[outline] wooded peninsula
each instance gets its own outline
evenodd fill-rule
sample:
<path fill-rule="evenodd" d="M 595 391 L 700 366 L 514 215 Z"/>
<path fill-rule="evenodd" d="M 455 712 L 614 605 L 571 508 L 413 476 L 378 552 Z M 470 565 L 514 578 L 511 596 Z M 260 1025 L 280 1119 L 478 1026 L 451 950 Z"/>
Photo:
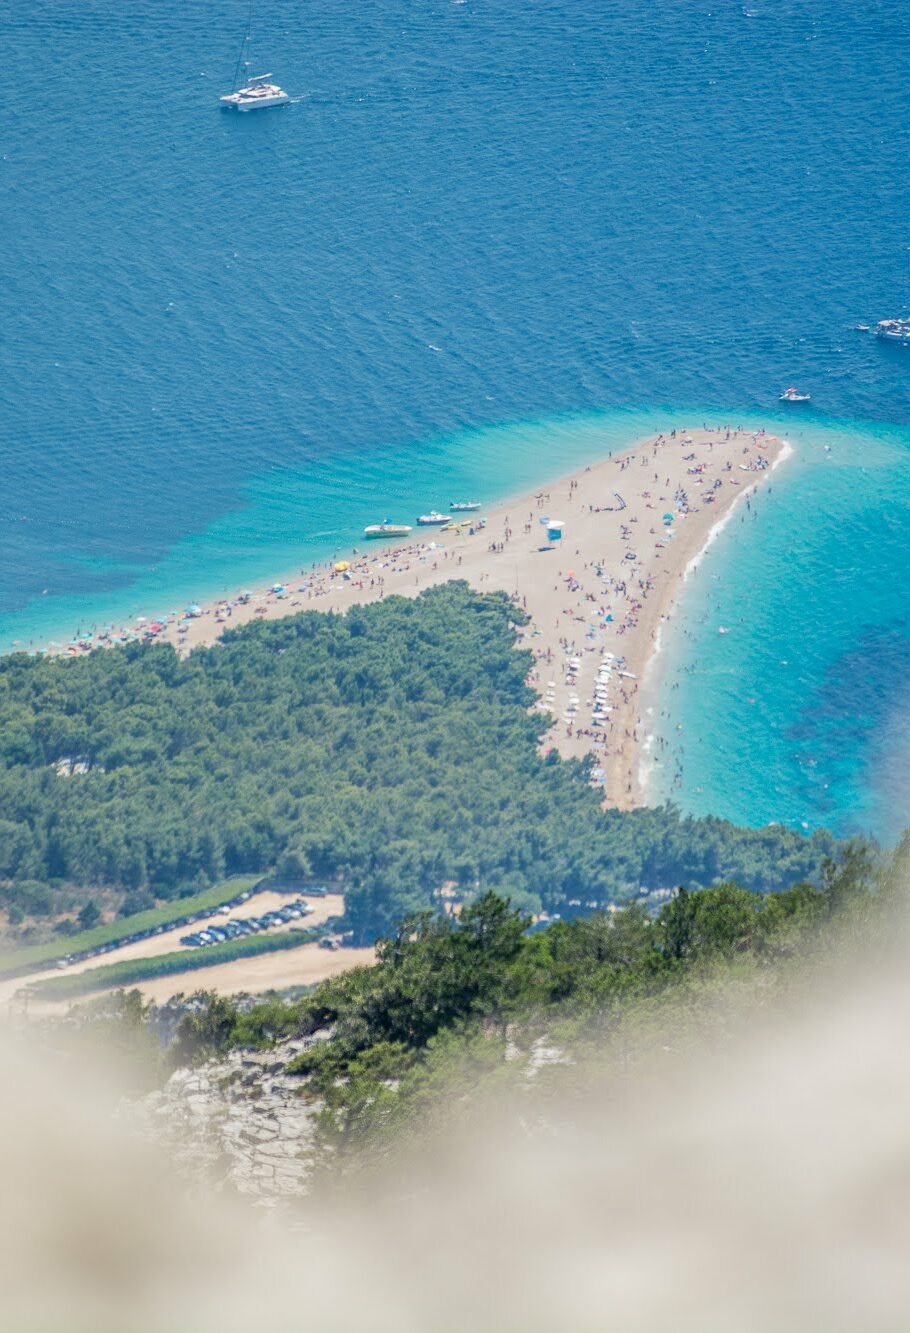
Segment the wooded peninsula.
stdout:
<path fill-rule="evenodd" d="M 689 819 L 672 806 L 626 812 L 603 808 L 586 759 L 564 759 L 541 748 L 546 724 L 526 683 L 532 657 L 514 645 L 525 613 L 503 593 L 480 594 L 457 580 L 410 599 L 393 597 L 340 614 L 312 612 L 243 627 L 181 659 L 169 644 L 133 645 L 66 661 L 15 655 L 0 658 L 0 900 L 14 924 L 85 907 L 100 890 L 114 891 L 124 914 L 201 890 L 227 875 L 275 872 L 291 883 L 315 876 L 344 886 L 348 925 L 358 943 L 386 934 L 406 915 L 438 903 L 441 890 L 469 899 L 492 889 L 524 912 L 570 915 L 688 886 L 707 886 L 731 880 L 759 894 L 817 880 L 836 840 L 822 831 L 809 836 L 780 826 L 744 830 L 717 818 Z"/>

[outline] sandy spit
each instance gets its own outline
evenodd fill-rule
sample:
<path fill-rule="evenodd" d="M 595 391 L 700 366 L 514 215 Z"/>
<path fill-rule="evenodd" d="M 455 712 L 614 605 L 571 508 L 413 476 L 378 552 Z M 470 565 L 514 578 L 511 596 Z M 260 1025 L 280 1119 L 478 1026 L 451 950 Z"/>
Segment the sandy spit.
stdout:
<path fill-rule="evenodd" d="M 656 705 L 654 664 L 682 586 L 736 508 L 769 486 L 771 473 L 793 450 L 776 436 L 729 426 L 690 428 L 682 424 L 527 494 L 467 516 L 456 530 L 417 527 L 406 545 L 367 542 L 346 561 L 283 574 L 269 587 L 202 606 L 198 616 L 170 621 L 158 636 L 185 653 L 216 642 L 225 631 L 255 619 L 275 619 L 304 610 L 344 612 L 350 607 L 395 595 L 411 596 L 452 579 L 464 579 L 481 591 L 504 591 L 530 615 L 520 641 L 535 657 L 528 683 L 540 694 L 536 707 L 552 720 L 542 745 L 570 758 L 593 754 L 605 804 L 629 810 L 646 801 L 648 720 Z M 309 984 L 373 959 L 372 949 L 329 951 L 313 945 L 141 984 L 145 997 L 160 1002 L 178 991 L 203 987 L 225 993 Z M 561 539 L 553 540 L 546 519 L 561 523 Z M 174 945 L 159 936 L 151 949 Z M 377 497 L 377 514 L 384 510 L 383 497 Z"/>
<path fill-rule="evenodd" d="M 774 464 L 788 456 L 791 448 L 775 436 L 724 426 L 679 428 L 638 441 L 633 447 L 555 481 L 536 492 L 468 516 L 458 531 L 416 528 L 407 545 L 393 546 L 365 542 L 343 569 L 330 565 L 286 573 L 270 587 L 203 606 L 199 616 L 171 622 L 160 635 L 184 653 L 215 642 L 225 630 L 255 619 L 275 619 L 306 609 L 338 612 L 394 594 L 409 596 L 456 577 L 483 591 L 506 591 L 532 618 L 522 637 L 537 659 L 528 682 L 542 694 L 538 707 L 553 717 L 545 742 L 565 756 L 595 755 L 606 804 L 630 809 L 644 802 L 640 765 L 645 726 L 640 686 L 687 575 L 737 504 L 767 485 Z M 549 540 L 544 517 L 564 523 L 560 541 Z"/>

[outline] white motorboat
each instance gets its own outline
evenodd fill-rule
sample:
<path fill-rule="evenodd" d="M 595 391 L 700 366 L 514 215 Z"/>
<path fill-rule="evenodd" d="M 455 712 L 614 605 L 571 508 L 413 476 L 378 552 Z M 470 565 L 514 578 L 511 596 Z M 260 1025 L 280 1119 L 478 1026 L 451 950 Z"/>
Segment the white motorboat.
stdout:
<path fill-rule="evenodd" d="M 478 511 L 481 507 L 480 502 L 473 502 L 463 501 L 461 502 L 452 502 L 450 506 L 451 512 L 473 512 Z"/>
<path fill-rule="evenodd" d="M 364 536 L 369 539 L 375 539 L 405 537 L 411 533 L 412 529 L 409 525 L 392 523 L 387 520 L 382 523 L 370 525 L 364 528 Z"/>
<path fill-rule="evenodd" d="M 905 318 L 880 320 L 876 327 L 876 337 L 884 341 L 906 345 L 910 345 L 910 319 Z"/>
<path fill-rule="evenodd" d="M 875 328 L 875 336 L 882 341 L 892 344 L 897 344 L 905 347 L 910 346 L 910 318 L 906 317 L 879 320 Z M 908 262 L 910 262 L 910 247 L 908 247 Z"/>
<path fill-rule="evenodd" d="M 811 395 L 799 392 L 795 387 L 791 386 L 784 390 L 780 395 L 780 401 L 795 403 L 802 403 L 811 401 Z"/>
<path fill-rule="evenodd" d="M 442 514 L 434 510 L 417 518 L 417 523 L 422 526 L 437 526 L 445 524 L 449 522 L 451 518 L 451 514 Z"/>

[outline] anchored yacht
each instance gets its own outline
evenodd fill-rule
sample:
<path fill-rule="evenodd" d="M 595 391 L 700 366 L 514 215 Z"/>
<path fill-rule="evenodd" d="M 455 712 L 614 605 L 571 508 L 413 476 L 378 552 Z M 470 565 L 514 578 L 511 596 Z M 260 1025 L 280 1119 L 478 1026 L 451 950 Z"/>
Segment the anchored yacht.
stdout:
<path fill-rule="evenodd" d="M 888 319 L 879 321 L 876 327 L 876 337 L 882 340 L 903 345 L 910 345 L 910 318 L 898 318 L 896 319 Z"/>
<path fill-rule="evenodd" d="M 285 105 L 290 101 L 289 95 L 276 84 L 266 82 L 274 76 L 269 73 L 258 76 L 248 77 L 244 85 L 219 99 L 223 109 L 234 109 L 238 111 L 247 111 Z"/>
<path fill-rule="evenodd" d="M 249 111 L 287 105 L 290 101 L 289 95 L 276 84 L 268 82 L 274 76 L 270 73 L 252 76 L 250 71 L 253 67 L 251 47 L 253 18 L 253 0 L 250 0 L 247 26 L 236 65 L 232 92 L 220 98 L 221 107 L 226 110 Z"/>

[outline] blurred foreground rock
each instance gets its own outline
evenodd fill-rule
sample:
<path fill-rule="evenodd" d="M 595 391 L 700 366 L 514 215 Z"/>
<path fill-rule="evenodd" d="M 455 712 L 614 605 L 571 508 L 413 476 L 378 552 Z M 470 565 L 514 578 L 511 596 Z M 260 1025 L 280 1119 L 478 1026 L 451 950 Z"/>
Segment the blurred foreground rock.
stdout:
<path fill-rule="evenodd" d="M 307 1102 L 301 1095 L 306 1080 L 284 1073 L 291 1058 L 312 1045 L 312 1039 L 295 1039 L 265 1051 L 237 1051 L 193 1069 L 177 1069 L 162 1089 L 149 1094 L 129 1107 L 155 1139 L 165 1144 L 182 1173 L 193 1179 L 251 1196 L 266 1206 L 282 1198 L 305 1193 L 312 1172 L 318 1104 Z"/>

